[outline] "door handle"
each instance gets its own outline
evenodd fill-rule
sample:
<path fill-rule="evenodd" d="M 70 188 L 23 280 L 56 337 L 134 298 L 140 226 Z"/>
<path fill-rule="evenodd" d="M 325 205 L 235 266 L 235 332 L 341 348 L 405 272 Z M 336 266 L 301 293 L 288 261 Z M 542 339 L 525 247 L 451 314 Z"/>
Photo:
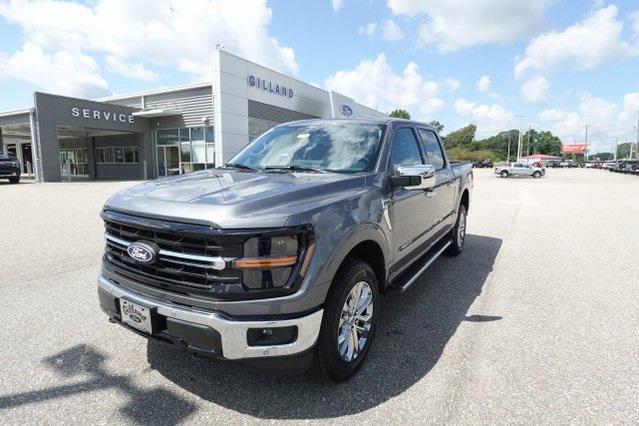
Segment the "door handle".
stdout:
<path fill-rule="evenodd" d="M 451 182 L 450 182 L 446 185 L 450 188 L 453 188 L 457 186 L 457 183 L 453 181 Z"/>
<path fill-rule="evenodd" d="M 426 191 L 426 197 L 430 198 L 434 197 L 437 193 L 438 192 L 430 191 Z"/>

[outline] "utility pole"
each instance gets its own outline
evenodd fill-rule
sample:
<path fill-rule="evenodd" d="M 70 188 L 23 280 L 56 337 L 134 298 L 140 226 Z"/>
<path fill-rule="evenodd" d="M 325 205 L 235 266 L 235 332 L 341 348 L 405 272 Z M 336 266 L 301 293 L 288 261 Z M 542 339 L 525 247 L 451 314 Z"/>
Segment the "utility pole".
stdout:
<path fill-rule="evenodd" d="M 588 156 L 587 158 L 588 152 L 588 129 L 589 125 L 587 123 L 585 126 L 585 143 L 584 158 L 584 162 L 588 160 Z"/>
<path fill-rule="evenodd" d="M 508 141 L 507 158 L 507 163 L 510 163 L 510 159 L 511 141 L 511 135 L 509 132 L 508 137 Z"/>
<path fill-rule="evenodd" d="M 532 133 L 531 132 L 531 125 L 530 123 L 528 127 L 527 138 L 527 156 L 531 155 L 530 154 L 530 141 Z"/>
<path fill-rule="evenodd" d="M 617 162 L 618 145 L 618 139 L 620 138 L 616 137 L 615 148 L 614 156 L 614 160 L 613 161 Z"/>
<path fill-rule="evenodd" d="M 518 139 L 517 157 L 516 162 L 517 160 L 518 162 L 522 155 L 522 150 L 523 136 L 521 131 L 522 127 L 523 118 L 527 117 L 523 115 L 518 115 L 517 117 L 519 118 Z"/>
<path fill-rule="evenodd" d="M 638 112 L 637 136 L 637 140 L 638 150 L 639 148 L 639 110 Z M 632 160 L 633 148 L 633 144 L 631 140 L 630 147 L 630 153 L 629 160 Z"/>

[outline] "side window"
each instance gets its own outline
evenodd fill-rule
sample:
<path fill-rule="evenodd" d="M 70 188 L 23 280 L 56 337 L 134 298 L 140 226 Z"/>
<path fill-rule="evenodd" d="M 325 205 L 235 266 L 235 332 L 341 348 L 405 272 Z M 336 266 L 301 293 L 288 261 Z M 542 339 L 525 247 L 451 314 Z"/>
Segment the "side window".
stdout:
<path fill-rule="evenodd" d="M 411 128 L 401 128 L 396 131 L 394 137 L 391 150 L 391 160 L 393 171 L 397 171 L 397 167 L 404 166 L 423 164 L 423 162 L 416 138 Z"/>
<path fill-rule="evenodd" d="M 431 131 L 424 129 L 419 129 L 419 131 L 422 141 L 425 153 L 426 153 L 426 163 L 434 166 L 436 170 L 441 170 L 444 166 L 444 156 L 439 142 L 435 134 Z"/>

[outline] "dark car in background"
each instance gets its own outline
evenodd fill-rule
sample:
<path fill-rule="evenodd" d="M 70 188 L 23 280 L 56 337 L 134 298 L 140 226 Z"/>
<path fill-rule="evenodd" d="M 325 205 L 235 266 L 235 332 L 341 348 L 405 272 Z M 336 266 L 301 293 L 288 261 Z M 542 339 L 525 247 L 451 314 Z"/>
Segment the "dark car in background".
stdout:
<path fill-rule="evenodd" d="M 8 177 L 9 182 L 15 184 L 19 183 L 21 174 L 21 169 L 19 161 L 14 157 L 9 156 L 0 154 L 0 179 L 7 179 Z"/>
<path fill-rule="evenodd" d="M 489 160 L 484 160 L 482 161 L 478 161 L 472 164 L 472 167 L 475 168 L 492 168 L 493 166 L 493 162 Z"/>

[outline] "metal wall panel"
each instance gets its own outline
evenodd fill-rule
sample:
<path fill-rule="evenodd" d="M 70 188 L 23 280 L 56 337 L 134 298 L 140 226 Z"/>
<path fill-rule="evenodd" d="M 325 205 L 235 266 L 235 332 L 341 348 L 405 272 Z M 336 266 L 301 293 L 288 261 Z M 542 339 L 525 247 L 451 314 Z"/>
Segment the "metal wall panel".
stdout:
<path fill-rule="evenodd" d="M 115 101 L 108 101 L 105 103 L 109 103 L 119 105 L 136 108 L 142 108 L 142 101 L 141 96 L 136 96 L 130 98 L 114 100 Z"/>
<path fill-rule="evenodd" d="M 203 117 L 213 121 L 213 100 L 211 87 L 201 88 L 169 93 L 145 96 L 145 110 L 160 109 L 164 109 L 181 112 L 182 116 L 183 126 L 188 127 L 199 126 L 203 125 Z"/>
<path fill-rule="evenodd" d="M 30 121 L 29 115 L 28 113 L 24 114 L 20 113 L 21 114 L 2 116 L 4 117 L 0 117 L 0 126 L 19 125 L 26 124 L 24 125 L 29 125 Z"/>
<path fill-rule="evenodd" d="M 274 106 L 251 100 L 248 100 L 248 105 L 249 117 L 262 119 L 280 123 L 298 120 L 314 118 L 319 118 L 314 116 L 291 110 Z"/>

